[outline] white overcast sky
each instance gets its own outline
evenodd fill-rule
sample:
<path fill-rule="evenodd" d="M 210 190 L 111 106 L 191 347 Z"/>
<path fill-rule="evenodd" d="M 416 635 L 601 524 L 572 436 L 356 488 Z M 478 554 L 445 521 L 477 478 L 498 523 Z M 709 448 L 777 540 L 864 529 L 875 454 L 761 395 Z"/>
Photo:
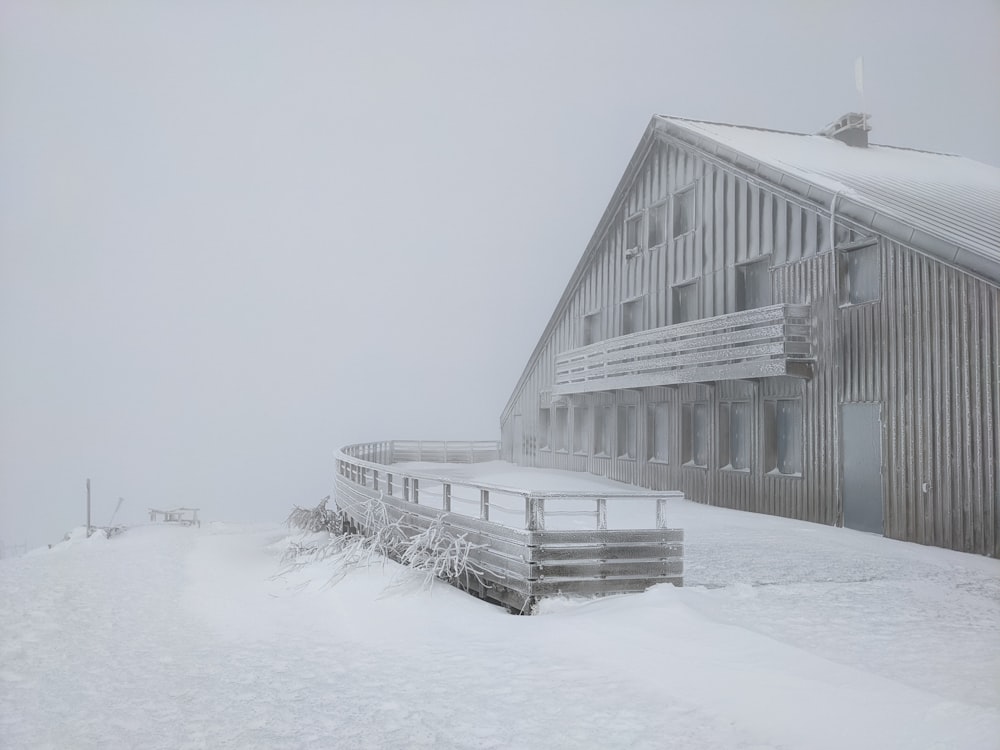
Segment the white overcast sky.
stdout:
<path fill-rule="evenodd" d="M 68 2 L 0 0 L 0 541 L 39 546 L 84 521 L 84 478 L 93 478 L 95 521 L 106 524 L 119 495 L 126 499 L 121 518 L 138 521 L 148 506 L 197 505 L 208 519 L 280 520 L 293 503 L 311 504 L 331 491 L 333 449 L 348 442 L 394 438 L 498 438 L 500 412 L 653 112 L 811 133 L 861 103 L 854 87 L 854 59 L 865 57 L 865 100 L 876 142 L 955 152 L 1000 165 L 1000 1 L 927 2 L 398 2 Z"/>

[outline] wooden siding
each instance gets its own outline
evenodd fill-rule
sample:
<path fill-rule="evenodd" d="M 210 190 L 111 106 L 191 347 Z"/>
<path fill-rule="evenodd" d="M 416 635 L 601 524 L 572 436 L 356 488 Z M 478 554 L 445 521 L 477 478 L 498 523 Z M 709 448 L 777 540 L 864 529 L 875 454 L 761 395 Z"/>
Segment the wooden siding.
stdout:
<path fill-rule="evenodd" d="M 530 465 L 588 471 L 651 488 L 682 490 L 689 498 L 724 506 L 831 524 L 842 524 L 839 404 L 862 401 L 882 402 L 885 526 L 887 536 L 1000 557 L 1000 438 L 1000 289 L 837 216 L 834 240 L 841 245 L 868 236 L 879 240 L 883 293 L 879 302 L 840 307 L 838 255 L 830 250 L 830 206 L 812 204 L 663 137 L 653 141 L 616 207 L 610 207 L 595 239 L 598 249 L 567 296 L 562 312 L 501 417 L 505 458 Z M 554 396 L 556 355 L 584 345 L 583 317 L 598 312 L 602 339 L 623 335 L 621 303 L 643 296 L 645 328 L 673 325 L 674 286 L 692 281 L 700 284 L 700 317 L 710 317 L 735 312 L 738 265 L 769 256 L 772 303 L 809 304 L 813 315 L 813 377 L 807 382 L 785 377 L 733 382 L 753 405 L 752 465 L 749 472 L 717 469 L 718 406 L 730 387 L 721 382 Z M 574 405 L 592 422 L 594 406 L 637 405 L 639 428 L 636 460 L 544 449 L 538 437 L 539 408 L 567 406 L 567 434 L 573 435 Z M 760 427 L 765 399 L 797 394 L 803 399 L 803 475 L 789 476 L 764 472 Z M 675 238 L 668 222 L 665 242 L 627 259 L 624 244 L 625 219 L 693 184 L 697 195 L 694 230 Z M 707 402 L 711 413 L 708 469 L 680 465 L 680 410 L 683 402 Z M 647 462 L 646 407 L 658 402 L 670 404 L 674 412 L 669 463 Z M 521 417 L 525 441 L 513 446 L 512 424 L 515 413 Z M 607 425 L 616 444 L 617 419 Z"/>
<path fill-rule="evenodd" d="M 840 309 L 839 336 L 842 364 L 839 384 L 844 402 L 883 402 L 885 509 L 885 534 L 891 537 L 1000 557 L 998 509 L 1000 505 L 1000 447 L 997 429 L 1000 418 L 1000 291 L 990 285 L 893 242 L 883 240 L 880 245 L 881 300 Z"/>

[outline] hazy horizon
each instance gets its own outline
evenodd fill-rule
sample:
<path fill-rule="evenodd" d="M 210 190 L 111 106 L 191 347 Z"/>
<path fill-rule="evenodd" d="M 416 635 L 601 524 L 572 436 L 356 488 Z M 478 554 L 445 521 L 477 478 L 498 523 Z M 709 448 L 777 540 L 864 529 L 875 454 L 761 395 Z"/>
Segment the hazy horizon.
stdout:
<path fill-rule="evenodd" d="M 0 4 L 0 541 L 38 547 L 84 521 L 85 478 L 93 482 L 95 523 L 106 523 L 119 497 L 126 498 L 119 519 L 139 522 L 149 507 L 198 506 L 206 520 L 281 520 L 292 504 L 312 504 L 332 490 L 332 451 L 344 444 L 379 439 L 498 439 L 499 415 L 653 113 L 813 133 L 848 110 L 871 112 L 873 142 L 956 153 L 1000 166 L 1000 4 L 990 0 L 912 5 L 904 2 L 624 3 L 217 3 L 185 5 L 113 1 L 82 5 L 42 1 Z M 865 97 L 855 90 L 854 60 L 865 59 Z"/>

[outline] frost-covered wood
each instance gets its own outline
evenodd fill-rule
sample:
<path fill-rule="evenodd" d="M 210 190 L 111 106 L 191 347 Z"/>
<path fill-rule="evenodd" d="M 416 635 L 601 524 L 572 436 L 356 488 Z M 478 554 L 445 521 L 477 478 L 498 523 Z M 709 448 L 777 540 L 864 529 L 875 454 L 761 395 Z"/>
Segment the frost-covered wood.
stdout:
<path fill-rule="evenodd" d="M 677 492 L 547 492 L 457 481 L 449 477 L 426 472 L 416 473 L 353 457 L 357 455 L 394 455 L 392 442 L 384 442 L 378 450 L 362 445 L 348 446 L 338 454 L 335 500 L 350 532 L 379 539 L 389 531 L 404 536 L 383 546 L 402 562 L 422 561 L 423 568 L 465 589 L 519 611 L 527 611 L 536 598 L 563 593 L 609 594 L 643 590 L 663 581 L 681 586 L 683 578 L 683 530 L 667 528 L 663 502 L 669 497 L 683 497 Z M 650 529 L 607 529 L 608 507 L 618 502 L 648 502 Z M 489 519 L 501 506 L 491 503 L 489 497 L 500 497 L 509 504 L 516 499 L 523 503 L 523 524 L 518 528 Z M 445 498 L 453 502 L 461 494 L 480 497 L 475 515 L 466 515 L 445 507 Z M 440 504 L 430 491 L 421 493 L 421 503 L 414 502 L 413 493 L 402 488 L 441 486 Z M 578 530 L 546 530 L 547 523 L 569 519 L 586 526 Z M 433 550 L 447 549 L 449 553 L 432 560 L 424 542 L 434 542 Z M 389 483 L 378 479 L 392 474 L 395 493 L 389 493 Z M 567 510 L 546 510 L 552 504 L 574 506 Z"/>
<path fill-rule="evenodd" d="M 670 385 L 679 383 L 726 379 L 741 379 L 781 375 L 807 375 L 812 358 L 808 307 L 799 305 L 775 305 L 753 310 L 743 311 L 612 338 L 557 355 L 555 381 L 552 392 L 556 394 L 586 393 L 590 391 Z"/>
<path fill-rule="evenodd" d="M 586 471 L 651 489 L 676 489 L 698 502 L 864 529 L 851 488 L 860 470 L 845 450 L 843 409 L 867 403 L 878 416 L 870 429 L 881 455 L 872 457 L 865 487 L 881 487 L 881 494 L 865 492 L 885 536 L 1000 557 L 1000 170 L 959 157 L 880 146 L 852 147 L 828 138 L 656 116 L 652 119 L 501 415 L 503 458 L 528 466 Z M 801 329 L 790 339 L 783 321 L 750 325 L 736 336 L 725 327 L 732 317 L 755 316 L 780 307 L 806 309 Z M 675 219 L 693 195 L 694 208 L 678 226 Z"/>

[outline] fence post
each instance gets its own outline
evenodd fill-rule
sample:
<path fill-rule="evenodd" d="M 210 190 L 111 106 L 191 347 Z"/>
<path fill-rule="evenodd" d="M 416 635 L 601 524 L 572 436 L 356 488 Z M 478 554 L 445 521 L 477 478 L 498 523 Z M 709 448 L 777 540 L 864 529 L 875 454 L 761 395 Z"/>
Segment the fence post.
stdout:
<path fill-rule="evenodd" d="M 387 494 L 391 497 L 393 494 L 393 477 L 392 473 L 387 473 Z"/>
<path fill-rule="evenodd" d="M 415 504 L 419 504 L 419 479 L 415 478 L 411 479 L 412 493 L 412 502 Z"/>
<path fill-rule="evenodd" d="M 660 529 L 662 528 L 666 528 L 666 499 L 661 497 L 656 499 L 656 528 Z"/>
<path fill-rule="evenodd" d="M 597 530 L 607 530 L 607 498 L 597 498 Z"/>
<path fill-rule="evenodd" d="M 446 512 L 451 512 L 451 483 L 446 483 L 442 485 L 442 510 Z"/>
<path fill-rule="evenodd" d="M 404 476 L 403 481 L 403 501 L 409 501 L 410 497 L 410 479 Z"/>
<path fill-rule="evenodd" d="M 373 489 L 377 492 L 379 489 L 379 474 L 378 470 L 373 470 Z"/>
<path fill-rule="evenodd" d="M 480 516 L 481 520 L 488 521 L 489 519 L 489 490 L 485 489 L 481 489 L 480 496 Z"/>
<path fill-rule="evenodd" d="M 525 500 L 526 504 L 526 529 L 533 531 L 543 531 L 545 528 L 544 513 L 544 498 L 541 498 L 528 495 Z"/>

